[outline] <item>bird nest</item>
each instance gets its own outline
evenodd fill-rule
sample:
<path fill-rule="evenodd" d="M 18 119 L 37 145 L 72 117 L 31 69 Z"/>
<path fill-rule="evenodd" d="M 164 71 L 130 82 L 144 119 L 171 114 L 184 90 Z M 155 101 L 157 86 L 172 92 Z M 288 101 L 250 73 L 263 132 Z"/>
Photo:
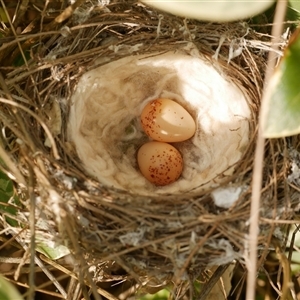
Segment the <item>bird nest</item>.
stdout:
<path fill-rule="evenodd" d="M 205 23 L 189 20 L 158 12 L 139 3 L 123 1 L 101 6 L 97 4 L 78 7 L 71 15 L 61 14 L 53 21 L 42 26 L 40 32 L 30 32 L 8 41 L 1 46 L 2 55 L 1 70 L 5 75 L 1 80 L 1 118 L 3 149 L 8 153 L 3 156 L 4 170 L 15 181 L 19 202 L 17 215 L 5 214 L 19 223 L 13 226 L 4 218 L 2 223 L 7 232 L 18 236 L 18 240 L 26 249 L 31 246 L 33 233 L 37 237 L 36 242 L 49 246 L 49 241 L 66 246 L 71 252 L 78 266 L 75 272 L 97 283 L 112 281 L 131 280 L 150 289 L 158 289 L 174 281 L 185 282 L 198 276 L 206 267 L 226 264 L 238 259 L 243 265 L 247 259 L 248 236 L 250 217 L 252 171 L 259 110 L 267 55 L 270 50 L 270 36 L 255 31 L 250 24 L 242 22 L 223 24 Z M 249 143 L 230 175 L 223 176 L 221 180 L 191 194 L 187 192 L 174 195 L 140 194 L 109 186 L 98 180 L 88 172 L 77 155 L 76 149 L 69 138 L 68 125 L 72 96 L 82 75 L 108 63 L 129 56 L 181 51 L 183 49 L 196 52 L 219 72 L 227 81 L 235 84 L 246 97 L 252 114 L 249 123 Z M 273 237 L 283 239 L 286 233 L 284 227 L 274 226 L 278 220 L 289 220 L 294 216 L 296 188 L 297 150 L 299 146 L 299 136 L 286 139 L 275 139 L 266 141 L 263 175 L 262 199 L 258 241 L 261 249 L 267 249 Z M 25 62 L 17 67 L 11 67 L 8 62 L 19 55 Z M 235 199 L 230 204 L 223 205 L 218 202 L 219 197 Z"/>

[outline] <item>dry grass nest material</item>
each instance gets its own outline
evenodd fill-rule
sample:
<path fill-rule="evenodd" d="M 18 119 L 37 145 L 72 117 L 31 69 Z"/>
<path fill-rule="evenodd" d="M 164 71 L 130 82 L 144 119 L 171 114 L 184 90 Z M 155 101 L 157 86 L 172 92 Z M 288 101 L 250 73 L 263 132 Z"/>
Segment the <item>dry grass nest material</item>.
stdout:
<path fill-rule="evenodd" d="M 199 273 L 209 265 L 225 264 L 237 259 L 244 263 L 250 212 L 252 171 L 258 112 L 261 97 L 264 72 L 270 37 L 256 32 L 246 23 L 217 24 L 196 22 L 157 12 L 136 3 L 114 2 L 106 6 L 81 6 L 65 22 L 52 25 L 51 31 L 30 32 L 5 43 L 0 48 L 2 59 L 7 60 L 7 51 L 20 52 L 27 57 L 26 62 L 19 67 L 3 66 L 0 92 L 2 136 L 3 146 L 9 157 L 2 157 L 18 185 L 19 198 L 23 205 L 16 216 L 22 228 L 12 227 L 2 219 L 2 225 L 12 234 L 19 233 L 19 239 L 30 248 L 29 236 L 33 233 L 26 227 L 32 217 L 27 213 L 35 211 L 36 235 L 62 243 L 66 243 L 85 272 L 88 266 L 97 266 L 93 275 L 98 281 L 116 278 L 112 271 L 112 265 L 116 264 L 124 270 L 122 278 L 131 278 L 145 285 L 157 287 L 175 279 L 184 280 Z M 210 190 L 193 197 L 165 197 L 155 198 L 139 196 L 108 188 L 87 175 L 66 136 L 66 128 L 71 96 L 81 75 L 96 67 L 95 63 L 99 57 L 108 57 L 112 60 L 131 55 L 173 50 L 192 42 L 204 56 L 219 68 L 249 96 L 253 118 L 251 124 L 252 136 L 250 145 L 234 172 L 222 186 L 246 186 L 236 203 L 228 209 L 218 208 L 212 200 Z M 273 220 L 285 220 L 293 218 L 297 191 L 296 186 L 287 180 L 293 158 L 290 150 L 299 148 L 299 136 L 287 139 L 271 140 L 267 142 L 264 165 L 259 244 L 265 249 L 274 236 L 284 238 L 284 231 L 278 231 Z M 234 58 L 237 49 L 243 50 Z"/>

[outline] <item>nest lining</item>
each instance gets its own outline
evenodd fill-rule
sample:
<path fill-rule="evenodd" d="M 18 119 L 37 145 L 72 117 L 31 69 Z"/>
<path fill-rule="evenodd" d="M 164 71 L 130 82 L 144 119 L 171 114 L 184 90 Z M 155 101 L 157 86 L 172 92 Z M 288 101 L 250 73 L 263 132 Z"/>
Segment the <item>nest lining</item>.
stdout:
<path fill-rule="evenodd" d="M 221 25 L 195 22 L 156 12 L 137 4 L 127 3 L 119 3 L 106 6 L 111 12 L 92 13 L 86 23 L 73 25 L 71 20 L 57 35 L 52 37 L 40 51 L 40 56 L 29 61 L 29 69 L 22 67 L 7 73 L 5 82 L 9 92 L 3 88 L 0 92 L 4 99 L 9 93 L 15 105 L 2 101 L 3 112 L 1 119 L 6 131 L 4 142 L 26 180 L 35 180 L 33 197 L 40 197 L 37 218 L 47 219 L 51 230 L 37 226 L 36 231 L 40 234 L 52 232 L 54 241 L 59 237 L 62 242 L 67 241 L 70 249 L 75 249 L 75 254 L 84 254 L 87 264 L 94 265 L 104 271 L 103 265 L 115 261 L 133 278 L 153 286 L 169 281 L 175 276 L 186 281 L 187 275 L 202 270 L 208 265 L 221 264 L 237 259 L 243 262 L 251 196 L 251 173 L 255 143 L 256 123 L 261 91 L 266 52 L 252 46 L 258 42 L 265 47 L 260 35 L 241 23 Z M 87 174 L 68 139 L 66 134 L 70 100 L 79 78 L 87 71 L 108 63 L 98 58 L 109 57 L 110 61 L 134 54 L 146 54 L 163 51 L 177 50 L 192 42 L 207 58 L 217 54 L 218 66 L 248 97 L 252 114 L 250 143 L 242 158 L 236 166 L 234 173 L 223 182 L 221 186 L 246 186 L 234 205 L 227 210 L 215 206 L 210 193 L 213 189 L 202 191 L 193 196 L 173 197 L 153 197 L 130 193 L 112 188 L 98 182 Z M 287 147 L 285 139 L 267 141 L 264 174 L 264 185 L 262 201 L 262 219 L 260 226 L 261 244 L 266 236 L 271 237 L 273 233 L 270 223 L 273 218 L 290 219 L 293 215 L 295 189 L 285 183 L 289 166 Z M 47 137 L 42 125 L 47 123 L 52 131 L 48 107 L 52 107 L 58 102 L 61 112 L 61 131 L 55 138 L 55 145 L 50 140 L 51 150 L 44 144 Z M 293 149 L 299 149 L 298 135 L 288 140 Z M 232 50 L 242 47 L 240 55 L 234 57 Z M 28 231 L 20 235 L 27 243 Z M 28 218 L 26 205 L 21 217 Z M 61 160 L 54 159 L 56 148 Z M 29 115 L 24 106 L 28 107 L 34 113 Z M 107 270 L 107 276 L 112 276 Z M 70 233 L 73 237 L 70 242 Z"/>
<path fill-rule="evenodd" d="M 181 50 L 159 54 L 133 56 L 124 58 L 95 69 L 84 74 L 79 83 L 72 99 L 69 127 L 71 141 L 76 145 L 76 149 L 88 172 L 106 185 L 125 190 L 134 194 L 185 194 L 192 191 L 196 193 L 206 185 L 216 185 L 224 176 L 232 174 L 234 165 L 241 157 L 249 141 L 249 128 L 250 110 L 245 97 L 238 88 L 224 79 L 205 59 L 200 57 L 196 50 L 187 45 L 193 56 Z M 157 98 L 171 98 L 190 110 L 199 127 L 190 141 L 175 144 L 183 156 L 184 168 L 182 175 L 176 183 L 163 187 L 158 188 L 143 178 L 137 169 L 136 160 L 136 153 L 138 149 L 147 139 L 141 127 L 139 117 L 143 108 L 147 102 Z M 131 131 L 127 135 L 128 127 Z"/>

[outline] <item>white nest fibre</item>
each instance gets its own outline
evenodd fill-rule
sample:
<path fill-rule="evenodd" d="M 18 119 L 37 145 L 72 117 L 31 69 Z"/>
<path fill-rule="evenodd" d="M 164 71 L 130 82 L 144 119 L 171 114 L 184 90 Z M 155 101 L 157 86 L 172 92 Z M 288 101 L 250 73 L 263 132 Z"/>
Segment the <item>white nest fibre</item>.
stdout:
<path fill-rule="evenodd" d="M 88 173 L 96 178 L 104 185 L 124 190 L 138 195 L 169 194 L 185 194 L 189 192 L 196 192 L 217 184 L 233 172 L 234 166 L 240 159 L 249 142 L 249 123 L 251 114 L 246 97 L 236 85 L 226 79 L 213 67 L 211 63 L 198 53 L 191 55 L 184 51 L 179 51 L 160 54 L 130 56 L 104 65 L 88 72 L 83 75 L 72 98 L 69 123 L 69 139 L 74 143 L 79 157 Z M 139 117 L 146 103 L 159 97 L 172 99 L 186 108 L 195 119 L 197 126 L 196 133 L 190 140 L 173 144 L 183 155 L 184 167 L 181 177 L 175 182 L 167 186 L 159 187 L 148 182 L 141 174 L 137 166 L 136 155 L 138 149 L 141 145 L 149 140 L 142 129 Z"/>

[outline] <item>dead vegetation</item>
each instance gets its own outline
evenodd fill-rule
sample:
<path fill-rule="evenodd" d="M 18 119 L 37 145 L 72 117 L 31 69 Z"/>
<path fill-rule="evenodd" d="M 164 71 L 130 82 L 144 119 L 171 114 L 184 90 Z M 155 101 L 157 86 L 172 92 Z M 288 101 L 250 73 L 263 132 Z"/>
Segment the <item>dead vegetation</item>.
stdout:
<path fill-rule="evenodd" d="M 106 6 L 104 1 L 75 1 L 70 7 L 63 1 L 1 1 L 0 58 L 0 119 L 2 128 L 0 154 L 3 161 L 2 169 L 15 183 L 15 196 L 19 201 L 10 201 L 4 206 L 13 207 L 16 211 L 2 210 L 1 220 L 0 272 L 18 286 L 27 299 L 40 299 L 128 299 L 138 291 L 154 293 L 165 287 L 171 288 L 173 299 L 203 299 L 233 260 L 237 263 L 231 299 L 243 299 L 247 265 L 251 264 L 247 255 L 253 160 L 257 130 L 257 123 L 267 55 L 270 50 L 270 36 L 256 31 L 247 23 L 214 24 L 197 22 L 159 13 L 134 2 L 112 1 Z M 71 96 L 81 75 L 96 66 L 97 59 L 102 56 L 113 60 L 132 54 L 172 50 L 191 42 L 214 63 L 213 56 L 217 58 L 222 71 L 249 96 L 253 117 L 251 143 L 235 172 L 224 184 L 248 186 L 237 202 L 228 210 L 217 208 L 211 198 L 211 190 L 207 190 L 192 198 L 184 195 L 180 197 L 144 197 L 106 187 L 86 174 L 66 136 L 66 127 Z M 258 268 L 266 276 L 265 285 L 270 286 L 270 300 L 285 293 L 291 296 L 299 291 L 296 282 L 290 293 L 291 275 L 287 261 L 292 257 L 285 253 L 288 233 L 299 209 L 299 184 L 294 166 L 299 166 L 299 136 L 284 139 L 266 141 L 263 171 L 263 184 L 259 225 L 259 247 Z M 33 249 L 62 245 L 71 252 L 58 259 L 51 259 Z M 192 284 L 203 277 L 208 268 L 222 265 L 210 280 L 206 280 L 199 294 Z M 271 263 L 270 255 L 277 252 L 277 259 Z M 234 51 L 241 48 L 242 52 L 235 57 Z M 275 281 L 273 273 L 279 273 Z M 279 46 L 286 45 L 284 39 Z M 16 222 L 8 221 L 8 217 Z"/>

